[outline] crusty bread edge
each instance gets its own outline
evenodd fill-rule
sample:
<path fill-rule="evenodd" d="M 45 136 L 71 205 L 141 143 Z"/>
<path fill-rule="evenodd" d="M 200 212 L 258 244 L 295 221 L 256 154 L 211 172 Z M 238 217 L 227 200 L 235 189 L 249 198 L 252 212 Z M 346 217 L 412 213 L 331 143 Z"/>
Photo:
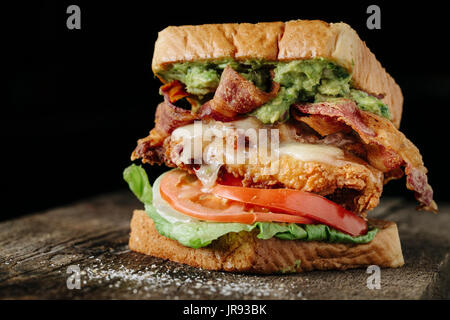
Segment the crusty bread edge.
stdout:
<path fill-rule="evenodd" d="M 351 71 L 355 87 L 359 88 L 373 94 L 384 95 L 383 102 L 388 105 L 391 115 L 391 120 L 398 129 L 402 114 L 403 96 L 400 88 L 353 29 L 345 23 L 328 23 L 318 20 L 295 20 L 287 22 L 274 22 L 251 24 L 247 23 L 223 24 L 211 24 L 192 26 L 170 26 L 159 32 L 155 45 L 152 63 L 152 69 L 155 74 L 169 65 L 178 62 L 232 58 L 237 60 L 258 59 L 271 61 L 280 60 L 296 60 L 323 57 L 334 61 Z"/>
<path fill-rule="evenodd" d="M 186 247 L 174 240 L 169 239 L 159 234 L 154 227 L 153 220 L 142 210 L 135 210 L 130 224 L 131 230 L 129 245 L 130 250 L 141 253 L 205 269 L 236 272 L 257 273 L 300 272 L 315 270 L 342 270 L 372 265 L 395 268 L 402 266 L 404 262 L 396 223 L 378 220 L 371 220 L 371 224 L 375 225 L 380 229 L 376 236 L 370 243 L 357 245 L 351 244 L 335 244 L 320 242 L 310 242 L 298 240 L 282 240 L 275 238 L 265 240 L 257 239 L 255 232 L 230 233 L 220 238 L 207 247 L 196 249 Z"/>

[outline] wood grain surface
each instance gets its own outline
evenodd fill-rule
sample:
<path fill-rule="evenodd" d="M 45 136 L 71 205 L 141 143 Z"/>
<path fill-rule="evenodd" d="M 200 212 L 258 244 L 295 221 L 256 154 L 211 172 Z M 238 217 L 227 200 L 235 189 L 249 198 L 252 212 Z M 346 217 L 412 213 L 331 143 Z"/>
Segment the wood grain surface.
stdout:
<path fill-rule="evenodd" d="M 128 250 L 129 222 L 133 209 L 143 207 L 128 190 L 104 195 L 63 207 L 0 223 L 0 299 L 252 299 L 410 299 L 449 298 L 450 276 L 449 254 L 450 250 L 450 204 L 440 203 L 440 214 L 414 211 L 414 203 L 392 198 L 383 199 L 381 205 L 369 215 L 373 217 L 395 221 L 398 225 L 406 265 L 399 269 L 381 269 L 380 289 L 370 289 L 366 286 L 369 274 L 365 268 L 345 271 L 318 271 L 300 274 L 262 276 L 206 271 L 135 253 Z M 80 288 L 69 289 L 67 283 L 73 283 L 75 273 L 68 271 L 69 265 L 79 269 Z"/>

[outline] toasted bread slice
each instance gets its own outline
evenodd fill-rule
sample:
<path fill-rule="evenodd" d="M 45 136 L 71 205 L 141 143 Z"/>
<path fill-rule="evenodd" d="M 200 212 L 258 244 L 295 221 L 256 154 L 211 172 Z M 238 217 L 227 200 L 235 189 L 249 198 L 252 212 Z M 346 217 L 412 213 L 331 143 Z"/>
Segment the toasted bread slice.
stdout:
<path fill-rule="evenodd" d="M 129 243 L 129 248 L 134 251 L 206 269 L 226 271 L 255 273 L 298 272 L 314 270 L 328 270 L 335 269 L 342 270 L 370 265 L 377 265 L 381 267 L 401 267 L 404 263 L 396 223 L 378 220 L 370 220 L 371 225 L 378 227 L 379 231 L 374 239 L 370 243 L 357 245 L 353 244 L 342 244 L 296 240 L 284 240 L 273 238 L 266 240 L 257 239 L 255 232 L 230 233 L 213 242 L 207 247 L 196 249 L 186 247 L 174 240 L 169 239 L 159 234 L 155 228 L 152 219 L 142 210 L 135 210 L 131 222 L 131 233 Z"/>
<path fill-rule="evenodd" d="M 152 69 L 155 74 L 167 68 L 173 63 L 202 60 L 215 60 L 229 58 L 239 60 L 258 59 L 272 61 L 283 61 L 309 59 L 321 57 L 329 59 L 346 68 L 352 75 L 353 83 L 355 87 L 376 95 L 384 95 L 383 102 L 388 105 L 394 125 L 398 128 L 401 120 L 403 100 L 401 89 L 359 37 L 355 30 L 345 23 L 328 23 L 318 20 L 294 20 L 296 21 L 283 22 L 227 24 L 212 24 L 192 26 L 170 26 L 160 32 L 156 41 L 152 63 Z"/>

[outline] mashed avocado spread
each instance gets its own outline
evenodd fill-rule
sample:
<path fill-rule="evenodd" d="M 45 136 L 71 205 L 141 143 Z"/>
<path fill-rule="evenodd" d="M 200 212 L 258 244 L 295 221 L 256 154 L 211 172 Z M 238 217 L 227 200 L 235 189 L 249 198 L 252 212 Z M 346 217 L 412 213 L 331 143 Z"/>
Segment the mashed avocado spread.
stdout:
<path fill-rule="evenodd" d="M 228 64 L 246 79 L 253 82 L 260 89 L 266 91 L 270 90 L 271 84 L 270 70 L 274 71 L 274 81 L 280 83 L 281 87 L 278 96 L 250 113 L 264 123 L 272 123 L 286 120 L 289 116 L 289 108 L 292 103 L 299 102 L 313 102 L 332 101 L 339 97 L 354 100 L 361 110 L 368 111 L 384 117 L 390 119 L 388 107 L 379 99 L 359 90 L 352 88 L 351 76 L 345 69 L 326 59 L 318 58 L 307 60 L 298 60 L 287 62 L 265 62 L 257 60 L 251 60 L 240 62 L 229 59 L 217 61 L 203 61 L 179 63 L 174 64 L 168 69 L 160 72 L 159 75 L 167 81 L 178 80 L 185 84 L 187 92 L 196 96 L 200 103 L 207 99 L 216 89 L 219 83 L 221 73 Z"/>

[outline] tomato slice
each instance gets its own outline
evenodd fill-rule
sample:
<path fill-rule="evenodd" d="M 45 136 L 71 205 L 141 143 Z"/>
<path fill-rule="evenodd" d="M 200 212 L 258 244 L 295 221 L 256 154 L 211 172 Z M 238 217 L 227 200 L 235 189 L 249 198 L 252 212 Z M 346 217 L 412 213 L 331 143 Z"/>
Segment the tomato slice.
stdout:
<path fill-rule="evenodd" d="M 160 187 L 161 197 L 165 200 L 175 209 L 187 215 L 201 220 L 219 222 L 235 222 L 248 224 L 252 224 L 256 222 L 281 222 L 305 224 L 310 224 L 315 222 L 306 217 L 262 211 L 265 208 L 260 208 L 240 202 L 224 199 L 213 194 L 204 188 L 200 181 L 196 177 L 181 170 L 174 170 L 165 174 L 161 181 Z"/>
<path fill-rule="evenodd" d="M 238 186 L 242 187 L 242 182 L 243 178 L 237 177 L 236 178 L 233 174 L 226 172 L 224 172 L 221 176 L 220 178 L 220 182 L 219 183 L 223 185 L 234 186 Z"/>
<path fill-rule="evenodd" d="M 303 191 L 288 189 L 262 189 L 243 187 L 224 185 L 217 185 L 212 189 L 212 193 L 223 198 L 264 207 L 293 215 L 305 217 L 312 219 L 354 236 L 365 234 L 367 231 L 367 224 L 364 219 L 347 210 L 335 203 L 319 195 Z"/>

